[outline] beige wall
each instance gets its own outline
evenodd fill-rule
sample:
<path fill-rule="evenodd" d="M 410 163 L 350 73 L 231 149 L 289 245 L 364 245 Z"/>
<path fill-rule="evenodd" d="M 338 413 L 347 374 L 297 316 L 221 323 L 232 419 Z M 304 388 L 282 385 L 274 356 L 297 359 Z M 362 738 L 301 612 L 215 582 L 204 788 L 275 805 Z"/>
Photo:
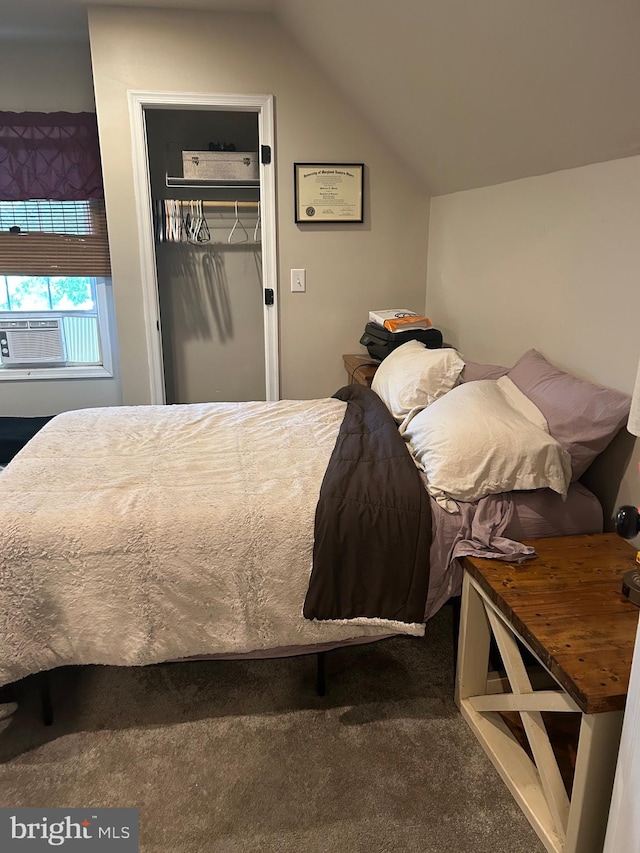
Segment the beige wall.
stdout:
<path fill-rule="evenodd" d="M 45 112 L 64 111 L 91 111 L 95 109 L 92 84 L 90 51 L 87 44 L 75 41 L 66 43 L 22 40 L 13 41 L 3 40 L 0 44 L 0 104 L 2 110 L 17 111 L 41 111 Z"/>
<path fill-rule="evenodd" d="M 434 198 L 431 205 L 427 297 L 427 311 L 467 359 L 509 365 L 533 346 L 559 367 L 609 387 L 631 393 L 640 352 L 640 157 L 634 157 Z M 620 503 L 640 504 L 640 439 L 635 446 L 625 431 L 615 447 L 620 458 L 597 470 L 596 487 L 609 514 Z"/>
<path fill-rule="evenodd" d="M 275 96 L 280 318 L 281 395 L 292 399 L 329 395 L 345 381 L 340 354 L 360 351 L 358 343 L 370 309 L 401 305 L 423 311 L 426 275 L 426 237 L 428 225 L 428 198 L 412 176 L 358 116 L 352 104 L 345 102 L 269 16 L 98 7 L 88 9 L 97 112 L 100 128 L 120 348 L 124 401 L 142 404 L 150 399 L 144 335 L 142 296 L 131 155 L 127 89 L 238 94 L 271 94 Z M 366 165 L 365 225 L 297 227 L 293 220 L 293 161 L 363 161 Z M 307 269 L 307 294 L 289 293 L 289 268 Z"/>
<path fill-rule="evenodd" d="M 3 110 L 19 112 L 26 111 L 52 112 L 57 111 L 91 111 L 95 110 L 91 72 L 90 53 L 87 45 L 76 42 L 49 44 L 42 42 L 3 42 L 0 46 L 0 104 Z M 28 381 L 4 381 L 0 383 L 0 416 L 34 416 L 56 414 L 65 410 L 104 405 L 118 405 L 122 399 L 118 379 L 76 380 Z"/>

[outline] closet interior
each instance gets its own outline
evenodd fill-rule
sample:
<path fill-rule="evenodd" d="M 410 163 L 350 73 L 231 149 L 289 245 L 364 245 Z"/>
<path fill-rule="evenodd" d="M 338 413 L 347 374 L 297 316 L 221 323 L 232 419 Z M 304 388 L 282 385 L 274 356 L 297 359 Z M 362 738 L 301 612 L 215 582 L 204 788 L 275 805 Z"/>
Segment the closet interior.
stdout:
<path fill-rule="evenodd" d="M 262 274 L 258 120 L 256 112 L 188 109 L 146 109 L 145 114 L 153 212 L 156 266 L 161 328 L 166 403 L 186 403 L 257 400 L 266 399 L 265 376 L 264 301 Z M 241 178 L 236 176 L 236 163 L 244 159 Z M 243 176 L 247 165 L 249 178 Z"/>

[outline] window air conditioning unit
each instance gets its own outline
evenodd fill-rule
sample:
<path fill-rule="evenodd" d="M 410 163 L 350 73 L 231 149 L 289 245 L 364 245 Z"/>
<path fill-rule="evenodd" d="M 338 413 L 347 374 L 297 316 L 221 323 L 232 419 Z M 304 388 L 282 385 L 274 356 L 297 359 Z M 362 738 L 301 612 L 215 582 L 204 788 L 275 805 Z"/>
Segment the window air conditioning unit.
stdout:
<path fill-rule="evenodd" d="M 61 319 L 27 318 L 22 319 L 0 320 L 0 354 L 2 362 L 6 367 L 65 363 L 66 359 L 64 348 L 61 323 Z"/>

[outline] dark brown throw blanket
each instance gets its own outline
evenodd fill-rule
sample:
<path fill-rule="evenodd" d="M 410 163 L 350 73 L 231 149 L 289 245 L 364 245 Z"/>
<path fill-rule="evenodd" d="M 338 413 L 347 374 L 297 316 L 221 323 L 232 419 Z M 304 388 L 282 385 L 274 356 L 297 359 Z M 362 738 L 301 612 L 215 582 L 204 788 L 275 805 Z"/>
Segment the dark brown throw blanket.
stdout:
<path fill-rule="evenodd" d="M 323 480 L 316 512 L 313 567 L 303 612 L 306 619 L 329 620 L 363 617 L 386 619 L 409 623 L 423 623 L 429 580 L 429 550 L 431 538 L 431 515 L 429 498 L 416 467 L 390 413 L 377 395 L 362 385 L 349 385 L 340 390 L 333 396 L 348 403 L 338 437 Z"/>

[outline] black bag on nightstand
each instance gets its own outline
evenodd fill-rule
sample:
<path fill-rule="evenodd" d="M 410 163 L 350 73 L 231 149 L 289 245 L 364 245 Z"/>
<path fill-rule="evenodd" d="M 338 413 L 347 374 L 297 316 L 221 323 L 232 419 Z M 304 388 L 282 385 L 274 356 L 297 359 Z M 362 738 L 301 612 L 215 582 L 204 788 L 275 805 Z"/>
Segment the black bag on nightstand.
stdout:
<path fill-rule="evenodd" d="M 443 339 L 442 333 L 433 327 L 426 329 L 412 329 L 396 332 L 391 332 L 376 323 L 369 322 L 365 325 L 365 330 L 359 342 L 366 347 L 371 357 L 382 360 L 397 347 L 411 340 L 417 340 L 430 349 L 442 348 Z"/>

